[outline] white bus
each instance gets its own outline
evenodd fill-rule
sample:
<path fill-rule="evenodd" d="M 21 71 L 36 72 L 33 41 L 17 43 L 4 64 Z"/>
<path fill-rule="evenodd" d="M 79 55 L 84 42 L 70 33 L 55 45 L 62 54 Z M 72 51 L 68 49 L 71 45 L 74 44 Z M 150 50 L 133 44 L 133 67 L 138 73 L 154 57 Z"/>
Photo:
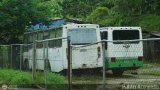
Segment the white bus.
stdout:
<path fill-rule="evenodd" d="M 47 39 L 65 37 L 70 36 L 71 40 L 71 43 L 73 47 L 72 52 L 72 69 L 94 69 L 102 67 L 102 61 L 103 63 L 102 56 L 102 47 L 101 43 L 100 43 L 93 45 L 84 47 L 80 47 L 78 46 L 83 46 L 87 44 L 94 43 L 101 41 L 100 34 L 99 25 L 93 24 L 65 24 L 67 25 L 63 25 L 63 27 L 54 28 L 46 30 L 41 30 L 29 32 L 25 33 L 25 44 L 33 43 L 34 40 L 43 40 Z M 48 46 L 49 47 L 48 52 L 48 65 L 53 72 L 59 72 L 63 70 L 67 69 L 67 50 L 67 39 L 59 39 L 61 40 L 49 41 Z M 44 68 L 43 49 L 43 47 L 42 43 L 37 43 L 36 54 L 36 69 L 38 69 L 43 70 Z M 33 53 L 32 55 L 33 48 L 31 47 L 27 49 L 26 49 L 23 56 L 24 56 L 24 67 L 27 68 L 31 69 L 33 65 L 32 64 Z"/>
<path fill-rule="evenodd" d="M 142 57 L 143 59 L 143 45 L 142 41 L 122 42 L 115 42 L 113 41 L 122 40 L 133 40 L 142 39 L 142 32 L 140 27 L 105 27 L 100 29 L 101 33 L 101 37 L 102 41 L 104 39 L 109 41 L 107 42 L 105 42 L 105 48 L 106 64 L 105 62 L 106 69 L 111 70 L 112 70 L 113 74 L 118 75 L 122 75 L 125 69 L 126 70 L 134 70 L 143 66 Z"/>

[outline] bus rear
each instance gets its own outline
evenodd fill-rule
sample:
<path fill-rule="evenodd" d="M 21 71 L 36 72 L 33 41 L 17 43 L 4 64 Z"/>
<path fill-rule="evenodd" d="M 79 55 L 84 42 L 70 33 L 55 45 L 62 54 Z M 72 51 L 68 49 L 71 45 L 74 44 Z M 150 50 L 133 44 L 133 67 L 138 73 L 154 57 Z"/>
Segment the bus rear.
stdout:
<path fill-rule="evenodd" d="M 106 33 L 107 30 L 107 34 L 108 40 L 112 41 L 114 42 L 107 42 L 106 45 L 106 58 L 107 56 L 106 67 L 107 69 L 111 69 L 113 72 L 113 74 L 122 74 L 124 70 L 132 69 L 136 69 L 143 66 L 142 57 L 143 59 L 143 45 L 142 41 L 130 41 L 128 40 L 133 40 L 142 39 L 142 35 L 141 28 L 139 27 L 110 27 L 105 30 L 103 30 L 103 33 Z M 127 41 L 122 41 L 125 40 Z"/>
<path fill-rule="evenodd" d="M 72 47 L 72 68 L 75 69 L 84 69 L 97 68 L 102 67 L 102 48 L 101 43 L 99 43 L 87 46 L 86 45 L 93 43 L 99 42 L 101 39 L 100 40 L 100 35 L 99 26 L 94 24 L 72 24 L 68 25 L 65 25 L 64 28 L 64 35 L 66 36 L 70 36 Z M 65 69 L 67 69 L 67 62 L 65 62 Z"/>

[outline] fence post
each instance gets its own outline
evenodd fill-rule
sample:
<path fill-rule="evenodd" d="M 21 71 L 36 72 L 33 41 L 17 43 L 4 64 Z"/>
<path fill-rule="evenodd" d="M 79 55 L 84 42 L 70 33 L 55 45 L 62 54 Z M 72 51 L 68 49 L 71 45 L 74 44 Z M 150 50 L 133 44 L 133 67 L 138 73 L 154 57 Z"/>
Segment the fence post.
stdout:
<path fill-rule="evenodd" d="M 10 58 L 11 62 L 10 60 L 11 65 L 10 63 L 11 67 L 9 68 L 13 68 L 12 65 L 12 43 L 11 46 Z"/>
<path fill-rule="evenodd" d="M 102 47 L 103 55 L 102 53 L 103 57 L 103 90 L 105 90 L 105 75 L 106 77 L 105 72 L 105 41 L 103 41 L 102 43 Z"/>
<path fill-rule="evenodd" d="M 33 46 L 33 51 L 32 56 L 33 54 L 32 58 L 33 57 L 32 70 L 32 77 L 33 81 L 35 81 L 36 75 L 35 76 L 36 72 L 36 41 L 34 39 Z"/>
<path fill-rule="evenodd" d="M 48 54 L 48 41 L 45 41 L 44 43 L 45 47 L 44 45 L 45 48 L 44 49 L 45 53 L 43 54 L 47 54 L 43 56 L 45 56 L 44 61 L 44 71 L 45 83 L 45 90 L 47 90 L 47 76 L 48 66 L 47 68 L 48 64 L 47 66 Z M 45 49 L 46 47 L 46 51 Z"/>
<path fill-rule="evenodd" d="M 72 88 L 72 59 L 71 61 L 72 53 L 71 55 L 72 50 L 71 49 L 71 45 L 70 36 L 68 36 L 67 39 L 67 45 L 68 51 L 67 49 L 68 56 L 67 54 L 68 64 L 68 73 L 67 71 L 68 75 L 68 90 L 71 90 Z"/>
<path fill-rule="evenodd" d="M 22 70 L 22 45 L 20 43 L 20 70 Z"/>

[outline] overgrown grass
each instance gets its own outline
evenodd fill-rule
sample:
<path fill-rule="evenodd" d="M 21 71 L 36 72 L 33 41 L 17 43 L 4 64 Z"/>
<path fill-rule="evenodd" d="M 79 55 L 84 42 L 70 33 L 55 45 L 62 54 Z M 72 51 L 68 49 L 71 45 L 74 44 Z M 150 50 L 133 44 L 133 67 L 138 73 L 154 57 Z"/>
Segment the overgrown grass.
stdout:
<path fill-rule="evenodd" d="M 149 75 L 160 76 L 160 72 L 145 72 L 141 74 L 145 75 Z"/>
<path fill-rule="evenodd" d="M 50 72 L 48 72 L 47 75 L 47 87 L 51 88 L 55 90 L 64 90 L 66 87 L 65 83 L 65 79 L 64 76 L 60 75 L 61 74 L 57 74 Z M 40 86 L 44 87 L 45 81 L 45 77 L 44 72 L 38 72 L 40 71 L 36 72 L 36 77 L 37 77 L 35 81 L 35 83 L 40 85 Z"/>
<path fill-rule="evenodd" d="M 154 68 L 160 67 L 160 64 L 154 63 L 146 63 L 142 66 L 144 67 L 139 68 L 141 69 Z"/>
<path fill-rule="evenodd" d="M 16 85 L 20 87 L 24 86 L 25 85 L 29 86 L 32 85 L 33 85 L 32 78 L 32 77 L 31 73 L 27 72 L 23 72 L 14 70 L 9 69 L 11 70 L 7 69 L 0 69 L 0 84 L 3 84 Z"/>
<path fill-rule="evenodd" d="M 4 84 L 13 85 L 17 85 L 19 87 L 32 87 L 38 84 L 40 84 L 44 86 L 45 82 L 44 75 L 44 73 L 40 72 L 36 73 L 37 75 L 36 81 L 34 83 L 32 80 L 32 73 L 30 72 L 26 72 L 14 70 L 8 69 L 0 69 L 0 85 Z M 65 78 L 62 76 L 61 75 L 50 72 L 48 72 L 47 77 L 47 83 L 49 87 L 55 90 L 59 90 L 59 89 L 61 90 L 65 88 L 64 83 L 65 85 Z"/>
<path fill-rule="evenodd" d="M 73 80 L 77 80 L 88 81 L 93 81 L 102 80 L 102 76 L 98 75 L 85 75 L 83 76 L 73 76 Z"/>
<path fill-rule="evenodd" d="M 160 76 L 160 72 L 159 67 L 160 69 L 160 64 L 156 63 L 146 63 L 142 66 L 144 67 L 142 67 L 138 70 L 140 71 L 142 75 L 149 75 Z"/>

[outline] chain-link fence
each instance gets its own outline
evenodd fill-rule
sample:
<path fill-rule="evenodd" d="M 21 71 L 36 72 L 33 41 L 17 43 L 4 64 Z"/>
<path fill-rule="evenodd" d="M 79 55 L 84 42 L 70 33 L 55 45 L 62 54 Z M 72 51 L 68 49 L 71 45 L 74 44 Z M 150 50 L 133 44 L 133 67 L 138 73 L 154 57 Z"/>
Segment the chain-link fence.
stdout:
<path fill-rule="evenodd" d="M 102 59 L 101 68 L 92 68 L 88 68 L 72 69 L 73 73 L 72 74 L 72 89 L 85 90 L 105 90 L 110 89 L 108 90 L 127 89 L 159 89 L 160 83 L 160 63 L 159 59 L 160 59 L 159 55 L 160 49 L 160 39 L 153 39 L 133 40 L 112 41 L 104 40 L 100 43 L 104 46 L 102 50 L 101 49 L 102 55 Z M 98 58 L 98 51 L 99 51 L 98 47 L 95 55 L 94 52 L 90 53 L 85 53 L 91 49 L 95 49 L 92 47 L 96 45 L 101 42 L 97 42 L 97 43 L 85 45 L 84 46 L 74 47 L 74 45 L 72 45 L 72 68 L 74 65 L 74 55 L 77 53 L 73 50 L 85 51 L 82 57 L 90 57 L 90 54 L 92 54 Z M 90 60 L 86 58 L 85 60 Z M 90 65 L 92 64 L 90 61 Z M 76 54 L 79 55 L 81 54 Z M 102 61 L 105 60 L 104 62 Z"/>
<path fill-rule="evenodd" d="M 23 65 L 23 45 L 21 44 L 12 44 L 10 45 L 0 45 L 0 67 L 3 68 L 9 68 L 21 70 Z"/>
<path fill-rule="evenodd" d="M 33 44 L 32 52 L 33 51 L 31 56 L 33 65 L 31 63 L 33 78 L 34 82 L 36 83 L 38 87 L 43 88 L 46 90 L 49 89 L 60 90 L 58 89 L 65 90 L 66 88 L 67 82 L 66 82 L 67 80 L 61 76 L 62 74 L 66 76 L 67 76 L 68 61 L 66 56 L 68 55 L 69 56 L 67 53 L 68 47 L 68 42 L 67 38 L 56 38 L 52 39 L 49 39 L 37 41 L 36 40 Z M 57 74 L 54 73 L 61 73 L 61 75 Z"/>
<path fill-rule="evenodd" d="M 146 88 L 153 89 L 159 89 L 160 81 L 160 54 L 159 56 L 160 50 L 160 39 L 152 39 L 134 40 L 112 41 L 105 40 L 96 43 L 84 45 L 70 45 L 68 38 L 59 38 L 55 39 L 49 39 L 40 41 L 36 41 L 31 44 L 23 44 L 1 45 L 0 48 L 0 68 L 12 68 L 20 70 L 32 70 L 33 78 L 34 82 L 39 86 L 46 89 L 58 89 L 56 90 L 62 89 L 67 90 L 65 89 L 72 90 L 70 89 L 77 90 L 96 90 L 109 89 L 113 90 L 122 89 L 142 89 Z M 57 81 L 54 79 L 57 78 Z M 67 87 L 68 84 L 68 89 Z"/>
<path fill-rule="evenodd" d="M 125 89 L 159 89 L 160 81 L 160 68 L 160 59 L 159 55 L 160 47 L 159 48 L 160 40 L 158 39 L 142 39 L 144 40 L 139 40 L 121 41 L 107 42 L 106 45 L 108 48 L 107 47 L 105 53 L 106 57 L 106 64 L 105 66 L 108 70 L 106 74 L 111 75 L 111 76 L 106 77 L 106 83 L 110 85 L 119 85 L 118 87 Z M 109 88 L 113 86 L 111 86 L 110 87 L 106 87 Z"/>
<path fill-rule="evenodd" d="M 0 45 L 0 68 L 8 68 L 10 65 L 10 46 L 8 45 Z"/>

